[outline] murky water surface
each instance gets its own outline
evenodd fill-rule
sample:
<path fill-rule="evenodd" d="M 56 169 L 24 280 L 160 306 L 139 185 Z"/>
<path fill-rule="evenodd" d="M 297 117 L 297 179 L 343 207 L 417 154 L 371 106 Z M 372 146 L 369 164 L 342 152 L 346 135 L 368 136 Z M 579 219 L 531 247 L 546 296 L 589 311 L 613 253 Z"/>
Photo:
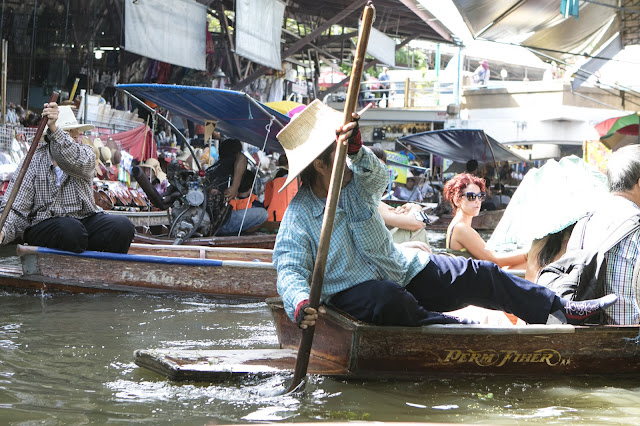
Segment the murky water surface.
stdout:
<path fill-rule="evenodd" d="M 124 295 L 85 295 L 20 293 L 0 290 L 0 424 L 30 425 L 87 424 L 176 424 L 193 425 L 237 423 L 359 421 L 475 423 L 637 424 L 640 413 L 640 381 L 607 378 L 551 379 L 544 380 L 477 377 L 415 381 L 344 381 L 313 377 L 302 393 L 292 396 L 272 396 L 289 383 L 289 376 L 218 384 L 170 382 L 156 374 L 137 367 L 133 362 L 133 350 L 141 348 L 221 349 L 230 348 L 276 348 L 277 340 L 270 314 L 265 304 L 191 297 Z M 14 263 L 18 260 L 4 249 L 2 263 Z"/>

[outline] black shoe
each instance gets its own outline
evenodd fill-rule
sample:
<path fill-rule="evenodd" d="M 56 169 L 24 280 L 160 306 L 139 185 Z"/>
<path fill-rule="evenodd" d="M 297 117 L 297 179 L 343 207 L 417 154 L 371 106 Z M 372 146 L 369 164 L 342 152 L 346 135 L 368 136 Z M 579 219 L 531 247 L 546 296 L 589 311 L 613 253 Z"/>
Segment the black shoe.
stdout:
<path fill-rule="evenodd" d="M 568 324 L 577 325 L 581 324 L 587 319 L 592 316 L 599 313 L 604 309 L 614 304 L 619 298 L 614 294 L 610 294 L 598 299 L 579 301 L 567 301 L 564 307 L 564 312 Z"/>

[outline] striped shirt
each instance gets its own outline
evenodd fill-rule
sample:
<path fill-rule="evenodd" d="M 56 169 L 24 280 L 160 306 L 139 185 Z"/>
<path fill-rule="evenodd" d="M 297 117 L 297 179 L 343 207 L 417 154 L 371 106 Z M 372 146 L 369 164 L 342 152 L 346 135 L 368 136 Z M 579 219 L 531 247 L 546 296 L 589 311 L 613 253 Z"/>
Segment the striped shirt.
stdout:
<path fill-rule="evenodd" d="M 2 245 L 21 237 L 27 228 L 50 218 L 67 216 L 81 219 L 94 214 L 97 210 L 93 195 L 92 181 L 95 170 L 95 154 L 90 146 L 77 143 L 65 132 L 57 128 L 55 132 L 48 132 L 49 143 L 41 142 L 35 151 L 3 228 L 5 235 Z M 0 210 L 4 210 L 18 173 L 15 173 L 8 186 L 1 204 Z M 53 159 L 63 172 L 58 186 Z M 22 162 L 17 169 L 22 170 Z"/>
<path fill-rule="evenodd" d="M 605 294 L 613 293 L 618 296 L 618 301 L 614 304 L 605 310 L 608 323 L 624 325 L 640 323 L 640 318 L 639 297 L 637 284 L 634 280 L 634 272 L 640 251 L 640 230 L 637 230 L 626 237 L 610 250 L 606 253 L 607 266 L 606 273 Z"/>
<path fill-rule="evenodd" d="M 321 302 L 325 302 L 335 294 L 369 280 L 389 280 L 404 286 L 427 265 L 429 257 L 426 252 L 413 249 L 400 248 L 392 242 L 391 236 L 378 212 L 377 207 L 388 180 L 388 171 L 368 148 L 363 147 L 358 153 L 350 157 L 350 167 L 353 172 L 353 178 L 341 191 L 336 213 L 321 296 Z M 318 248 L 325 205 L 325 200 L 317 197 L 308 185 L 303 185 L 289 205 L 284 215 L 276 240 L 273 257 L 278 273 L 277 287 L 288 315 L 293 320 L 296 307 L 302 301 L 309 298 L 310 284 Z"/>

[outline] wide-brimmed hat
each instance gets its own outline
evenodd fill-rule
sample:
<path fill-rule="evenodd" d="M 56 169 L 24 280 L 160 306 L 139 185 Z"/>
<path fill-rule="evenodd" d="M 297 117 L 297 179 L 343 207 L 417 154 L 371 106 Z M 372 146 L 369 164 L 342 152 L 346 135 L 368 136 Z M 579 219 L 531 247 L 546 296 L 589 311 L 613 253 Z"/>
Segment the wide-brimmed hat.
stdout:
<path fill-rule="evenodd" d="M 155 175 L 158 179 L 161 182 L 165 180 L 166 178 L 166 174 L 161 168 L 159 161 L 155 158 L 148 158 L 144 163 L 140 164 L 139 163 L 139 167 L 144 167 L 149 168 L 153 170 Z"/>
<path fill-rule="evenodd" d="M 290 183 L 310 164 L 332 144 L 336 142 L 336 129 L 343 124 L 343 114 L 325 105 L 320 100 L 315 100 L 296 116 L 277 134 L 277 138 L 285 150 L 289 165 L 289 173 L 286 181 L 280 190 L 281 191 Z"/>
<path fill-rule="evenodd" d="M 114 165 L 119 165 L 121 161 L 121 154 L 120 149 L 118 145 L 113 139 L 109 138 L 108 139 L 106 145 L 111 151 L 112 157 L 112 161 Z"/>
<path fill-rule="evenodd" d="M 58 111 L 58 118 L 56 122 L 56 127 L 60 128 L 66 131 L 73 129 L 77 129 L 82 132 L 93 129 L 95 125 L 89 124 L 79 124 L 70 106 L 59 106 Z"/>
<path fill-rule="evenodd" d="M 89 146 L 93 149 L 95 156 L 95 170 L 96 174 L 100 174 L 100 169 L 99 164 L 100 154 L 98 149 L 93 142 L 89 137 L 83 136 L 82 138 L 83 144 L 85 144 Z"/>
<path fill-rule="evenodd" d="M 110 167 L 112 164 L 112 155 L 111 150 L 107 147 L 102 146 L 104 147 L 99 148 L 100 158 L 102 164 L 106 166 L 108 164 Z"/>
<path fill-rule="evenodd" d="M 96 149 L 100 150 L 99 149 L 104 147 L 104 145 L 102 141 L 99 137 L 97 137 L 93 139 L 93 145 Z"/>

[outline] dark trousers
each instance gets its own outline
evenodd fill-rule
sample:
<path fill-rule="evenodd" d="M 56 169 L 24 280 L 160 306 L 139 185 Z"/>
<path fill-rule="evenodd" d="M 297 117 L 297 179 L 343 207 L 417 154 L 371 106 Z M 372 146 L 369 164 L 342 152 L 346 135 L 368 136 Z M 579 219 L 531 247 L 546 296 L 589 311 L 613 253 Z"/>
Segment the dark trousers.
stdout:
<path fill-rule="evenodd" d="M 86 250 L 122 253 L 127 253 L 134 236 L 135 228 L 129 219 L 123 216 L 110 215 L 100 212 L 80 220 L 69 217 L 57 217 L 46 220 L 26 229 L 23 238 L 27 244 L 52 248 L 79 253 Z"/>
<path fill-rule="evenodd" d="M 391 105 L 389 105 L 390 99 L 389 95 L 389 91 L 388 89 L 386 90 L 382 90 L 378 93 L 380 93 L 380 98 L 378 102 L 378 105 L 380 105 L 383 99 L 386 97 L 386 105 L 384 106 L 388 107 Z"/>
<path fill-rule="evenodd" d="M 412 279 L 406 288 L 389 281 L 368 281 L 341 292 L 331 297 L 330 303 L 359 320 L 379 325 L 418 326 L 428 324 L 446 322 L 440 312 L 452 311 L 472 304 L 481 307 L 505 311 L 514 314 L 529 323 L 546 324 L 556 294 L 546 288 L 507 273 L 491 262 L 441 255 L 432 255 L 426 267 Z"/>

